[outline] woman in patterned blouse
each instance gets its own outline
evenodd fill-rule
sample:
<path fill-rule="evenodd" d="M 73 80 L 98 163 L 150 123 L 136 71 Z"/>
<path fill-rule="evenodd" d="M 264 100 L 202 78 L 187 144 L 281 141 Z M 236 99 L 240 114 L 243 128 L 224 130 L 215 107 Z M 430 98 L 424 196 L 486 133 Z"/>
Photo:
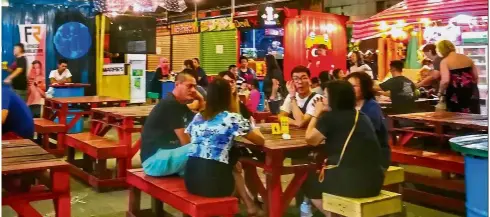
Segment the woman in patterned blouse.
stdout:
<path fill-rule="evenodd" d="M 193 194 L 206 197 L 220 197 L 231 196 L 235 190 L 245 203 L 249 215 L 254 216 L 263 212 L 254 203 L 247 193 L 243 176 L 235 167 L 239 157 L 239 152 L 234 145 L 233 141 L 235 137 L 241 136 L 258 145 L 263 145 L 265 141 L 263 136 L 259 130 L 252 128 L 250 122 L 238 113 L 236 106 L 232 106 L 232 92 L 229 82 L 221 78 L 215 78 L 208 87 L 206 103 L 206 107 L 204 111 L 196 115 L 185 131 L 191 136 L 189 159 L 186 167 L 185 176 L 185 183 L 188 191 Z"/>

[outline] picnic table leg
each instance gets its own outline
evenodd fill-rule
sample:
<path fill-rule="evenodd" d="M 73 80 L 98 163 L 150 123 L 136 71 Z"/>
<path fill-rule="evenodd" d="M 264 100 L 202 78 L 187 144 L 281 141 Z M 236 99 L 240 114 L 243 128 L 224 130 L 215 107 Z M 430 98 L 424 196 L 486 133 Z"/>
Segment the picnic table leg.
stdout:
<path fill-rule="evenodd" d="M 70 195 L 70 176 L 68 170 L 56 170 L 52 171 L 51 170 L 52 190 L 53 192 L 58 193 L 59 196 L 53 200 L 56 214 L 55 217 L 70 217 L 71 208 L 70 201 L 71 200 Z"/>
<path fill-rule="evenodd" d="M 138 188 L 132 187 L 131 186 L 129 193 L 130 193 L 129 200 L 129 209 L 128 211 L 134 216 L 135 216 L 140 212 L 141 208 L 141 192 Z"/>
<path fill-rule="evenodd" d="M 120 129 L 119 137 L 120 141 L 120 145 L 126 146 L 127 150 L 127 154 L 126 158 L 118 159 L 117 158 L 118 170 L 118 177 L 125 177 L 126 175 L 126 170 L 132 167 L 132 153 L 131 155 L 132 149 L 132 130 L 134 126 L 133 119 L 131 118 L 125 118 L 122 122 L 122 129 Z"/>
<path fill-rule="evenodd" d="M 266 179 L 268 195 L 268 201 L 269 217 L 281 217 L 283 213 L 283 197 L 282 199 L 283 193 L 281 183 L 281 172 L 284 156 L 282 152 L 274 152 L 266 155 L 266 169 L 267 167 L 266 175 Z"/>
<path fill-rule="evenodd" d="M 68 126 L 67 119 L 68 109 L 68 104 L 63 104 L 62 103 L 61 108 L 58 114 L 59 122 L 59 123 L 64 124 L 67 126 Z M 71 128 L 67 127 L 66 131 L 68 132 L 70 129 Z"/>

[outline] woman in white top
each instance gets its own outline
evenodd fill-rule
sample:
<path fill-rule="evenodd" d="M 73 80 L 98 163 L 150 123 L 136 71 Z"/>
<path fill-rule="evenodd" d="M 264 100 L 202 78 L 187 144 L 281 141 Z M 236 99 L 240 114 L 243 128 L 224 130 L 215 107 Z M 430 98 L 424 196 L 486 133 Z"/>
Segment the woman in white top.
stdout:
<path fill-rule="evenodd" d="M 50 83 L 53 84 L 59 84 L 70 83 L 71 81 L 72 74 L 70 72 L 67 68 L 67 61 L 63 59 L 60 59 L 58 62 L 58 69 L 54 70 L 51 71 L 49 75 Z"/>
<path fill-rule="evenodd" d="M 368 74 L 373 80 L 373 73 L 371 68 L 366 64 L 364 62 L 360 52 L 358 51 L 353 51 L 350 57 L 351 63 L 353 64 L 350 68 L 350 73 L 357 72 L 363 72 Z"/>

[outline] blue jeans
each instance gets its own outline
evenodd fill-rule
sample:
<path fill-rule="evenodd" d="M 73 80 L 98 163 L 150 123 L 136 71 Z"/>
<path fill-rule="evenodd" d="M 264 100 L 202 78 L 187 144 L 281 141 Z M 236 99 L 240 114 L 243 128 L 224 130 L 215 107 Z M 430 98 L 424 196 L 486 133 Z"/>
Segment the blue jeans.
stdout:
<path fill-rule="evenodd" d="M 160 149 L 152 156 L 144 161 L 142 164 L 145 174 L 158 177 L 162 176 L 166 176 L 178 174 L 179 176 L 183 176 L 185 171 L 185 167 L 187 162 L 190 145 L 186 145 L 175 149 Z"/>

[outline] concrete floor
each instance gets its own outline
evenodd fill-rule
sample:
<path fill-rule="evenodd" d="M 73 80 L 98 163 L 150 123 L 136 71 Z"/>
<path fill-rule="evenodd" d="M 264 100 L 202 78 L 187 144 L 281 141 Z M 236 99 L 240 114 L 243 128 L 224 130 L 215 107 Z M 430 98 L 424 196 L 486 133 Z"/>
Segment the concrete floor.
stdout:
<path fill-rule="evenodd" d="M 73 178 L 71 181 L 71 203 L 72 217 L 124 217 L 128 207 L 128 191 L 124 190 L 102 193 L 98 193 L 88 186 Z M 406 203 L 406 217 L 458 217 L 458 215 L 451 214 L 420 206 L 412 204 Z M 35 209 L 39 211 L 44 217 L 55 217 L 52 201 L 40 201 L 32 203 Z M 424 174 L 431 175 L 438 175 L 438 172 L 433 170 L 410 167 L 406 167 L 406 170 L 411 171 L 415 170 Z M 1 216 L 6 217 L 13 217 L 18 215 L 8 206 L 3 206 Z M 295 217 L 299 216 L 299 210 L 292 204 L 289 208 L 285 216 L 291 217 Z M 143 193 L 142 198 L 142 209 L 150 208 L 150 197 Z M 133 159 L 133 167 L 141 168 L 139 153 Z M 164 208 L 174 216 L 182 216 L 179 212 L 168 206 Z M 117 139 L 117 134 L 113 130 L 106 136 L 113 139 Z M 283 176 L 282 181 L 285 186 L 292 177 L 290 176 Z M 115 161 L 108 161 L 108 167 L 115 167 Z M 244 216 L 245 209 L 242 207 L 240 216 Z M 88 131 L 88 122 L 84 126 Z M 133 139 L 135 140 L 139 137 L 135 135 Z"/>

